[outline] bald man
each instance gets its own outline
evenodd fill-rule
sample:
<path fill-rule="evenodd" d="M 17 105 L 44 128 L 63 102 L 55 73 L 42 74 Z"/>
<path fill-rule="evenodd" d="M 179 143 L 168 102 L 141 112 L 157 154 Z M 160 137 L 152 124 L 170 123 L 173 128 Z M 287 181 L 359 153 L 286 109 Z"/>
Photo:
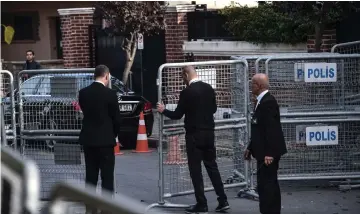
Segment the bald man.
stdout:
<path fill-rule="evenodd" d="M 255 106 L 253 115 L 251 121 L 251 139 L 245 154 L 245 159 L 250 159 L 251 154 L 257 161 L 257 186 L 259 197 L 260 212 L 263 214 L 280 214 L 281 206 L 281 196 L 277 173 L 279 165 L 280 157 L 286 153 L 287 151 L 280 121 L 280 113 L 278 104 L 275 98 L 269 93 L 269 80 L 266 74 L 255 74 L 252 79 L 252 93 L 258 98 Z"/>
<path fill-rule="evenodd" d="M 195 213 L 199 214 L 208 212 L 207 200 L 204 193 L 204 186 L 201 165 L 202 160 L 218 197 L 219 204 L 216 210 L 218 212 L 222 212 L 229 209 L 230 207 L 227 201 L 227 197 L 224 191 L 224 187 L 221 178 L 216 161 L 216 154 L 214 130 L 215 125 L 214 120 L 214 114 L 217 110 L 215 91 L 210 85 L 199 80 L 195 70 L 191 65 L 183 68 L 182 77 L 187 86 L 180 94 L 179 101 L 175 110 L 175 111 L 166 110 L 164 104 L 158 104 L 158 111 L 171 119 L 181 119 L 185 114 L 186 148 L 188 160 L 188 165 L 195 193 L 197 204 L 186 209 L 186 213 Z"/>

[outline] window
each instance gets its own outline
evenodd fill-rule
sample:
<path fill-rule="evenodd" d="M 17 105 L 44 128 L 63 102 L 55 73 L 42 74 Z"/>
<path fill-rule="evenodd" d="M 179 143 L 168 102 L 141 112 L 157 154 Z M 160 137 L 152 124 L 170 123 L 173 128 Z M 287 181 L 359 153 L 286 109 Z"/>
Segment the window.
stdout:
<path fill-rule="evenodd" d="M 1 24 L 3 24 L 7 26 L 11 26 L 14 28 L 15 32 L 14 36 L 13 41 L 27 41 L 31 40 L 35 41 L 39 40 L 39 16 L 38 12 L 16 12 L 12 13 L 3 13 L 1 14 L 2 22 Z M 4 26 L 2 26 L 1 29 L 1 33 L 2 43 L 4 40 L 4 35 L 3 37 L 4 30 Z"/>

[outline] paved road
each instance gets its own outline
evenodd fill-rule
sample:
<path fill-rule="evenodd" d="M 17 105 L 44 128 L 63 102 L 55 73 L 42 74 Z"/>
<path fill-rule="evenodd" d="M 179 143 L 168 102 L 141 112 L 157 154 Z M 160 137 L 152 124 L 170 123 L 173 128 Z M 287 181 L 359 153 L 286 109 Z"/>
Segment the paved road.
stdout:
<path fill-rule="evenodd" d="M 339 192 L 336 188 L 325 187 L 327 182 L 320 181 L 316 183 L 311 182 L 303 183 L 305 182 L 282 183 L 283 213 L 288 214 L 296 213 L 301 214 L 354 214 L 359 213 L 360 207 L 360 190 L 354 190 L 344 193 Z M 158 156 L 157 151 L 139 154 L 128 151 L 124 151 L 125 155 L 116 156 L 116 186 L 117 192 L 124 194 L 137 200 L 147 205 L 158 202 Z M 192 189 L 189 180 L 186 165 L 175 165 L 165 167 L 166 188 L 165 192 L 172 191 L 184 191 Z M 237 214 L 243 213 L 252 214 L 258 213 L 258 203 L 252 200 L 235 198 L 238 188 L 227 190 L 230 204 L 232 208 L 228 213 Z M 43 183 L 49 186 L 55 180 L 48 180 L 54 178 L 61 174 L 72 180 L 70 169 L 81 169 L 79 168 L 72 168 L 70 164 L 67 168 L 58 173 L 54 169 L 45 176 L 42 177 Z M 174 203 L 190 204 L 194 202 L 194 195 L 189 195 L 168 199 Z M 208 192 L 207 195 L 210 210 L 214 210 L 217 204 L 216 197 L 214 192 Z M 183 213 L 182 209 L 171 210 L 170 208 L 171 213 Z M 210 180 L 205 176 L 206 184 Z M 52 158 L 48 157 L 48 160 Z"/>
<path fill-rule="evenodd" d="M 297 182 L 289 183 L 282 183 L 283 213 L 316 214 L 333 214 L 337 213 L 356 214 L 360 209 L 360 190 L 354 190 L 344 193 L 339 192 L 336 188 L 325 188 L 326 183 L 321 181 L 316 183 L 302 182 L 301 185 L 297 185 Z M 158 175 L 157 153 L 143 154 L 136 154 L 127 152 L 123 155 L 117 157 L 117 191 L 123 193 L 139 200 L 147 204 L 156 202 L 158 195 L 157 187 Z M 238 214 L 241 213 L 258 213 L 258 202 L 246 199 L 235 198 L 238 189 L 228 189 L 229 202 L 232 207 L 230 213 Z M 173 198 L 169 201 L 176 203 L 181 203 L 190 204 L 194 202 L 194 195 Z M 216 203 L 215 192 L 208 192 L 207 194 L 210 210 L 215 209 Z M 173 213 L 183 213 L 183 211 L 178 209 Z M 179 184 L 179 188 L 184 182 Z"/>

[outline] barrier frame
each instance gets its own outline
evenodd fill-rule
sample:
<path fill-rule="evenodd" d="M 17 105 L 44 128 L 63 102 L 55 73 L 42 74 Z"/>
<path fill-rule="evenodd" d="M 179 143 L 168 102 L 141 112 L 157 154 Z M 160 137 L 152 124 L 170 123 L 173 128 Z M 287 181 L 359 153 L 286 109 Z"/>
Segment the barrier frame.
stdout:
<path fill-rule="evenodd" d="M 249 95 L 248 91 L 249 87 L 248 82 L 248 62 L 244 59 L 240 59 L 236 60 L 232 60 L 210 61 L 196 62 L 174 63 L 167 63 L 160 66 L 158 70 L 157 84 L 158 88 L 158 103 L 161 103 L 163 98 L 162 89 L 162 73 L 165 68 L 177 67 L 192 66 L 210 65 L 233 64 L 239 64 L 243 65 L 244 71 L 244 94 L 245 118 L 236 118 L 233 120 L 215 121 L 215 123 L 230 122 L 235 122 L 239 123 L 240 121 L 245 120 L 246 132 L 246 139 L 249 139 L 250 127 L 248 126 L 250 119 L 248 112 L 249 112 Z M 157 207 L 168 208 L 187 208 L 191 205 L 183 204 L 176 204 L 164 200 L 167 198 L 191 194 L 193 194 L 195 190 L 186 191 L 181 193 L 175 194 L 164 194 L 164 176 L 163 153 L 163 137 L 169 133 L 164 132 L 164 128 L 177 127 L 183 126 L 183 123 L 171 125 L 167 127 L 164 124 L 164 115 L 160 114 L 159 120 L 159 144 L 158 148 L 159 162 L 159 180 L 158 184 L 159 194 L 158 202 L 152 204 L 148 206 L 146 210 L 148 211 L 153 208 Z M 224 185 L 224 188 L 231 188 L 248 185 L 247 168 L 245 166 L 245 177 L 244 175 L 245 181 L 237 184 Z M 215 127 L 215 129 L 227 129 L 230 127 L 226 126 Z M 215 188 L 212 187 L 203 189 L 206 192 L 211 191 Z M 240 176 L 235 172 L 234 172 L 235 176 Z"/>
<path fill-rule="evenodd" d="M 11 124 L 12 128 L 11 132 L 12 136 L 6 136 L 6 131 L 8 130 L 5 130 L 5 133 L 4 133 L 7 140 L 12 140 L 13 145 L 16 150 L 17 148 L 17 136 L 16 125 L 17 127 L 16 120 L 15 102 L 14 89 L 14 79 L 13 75 L 10 71 L 6 70 L 0 70 L 0 75 L 4 75 L 4 74 L 9 76 L 10 86 L 10 99 L 11 117 Z M 1 114 L 4 116 L 3 112 L 4 113 L 5 113 L 2 108 L 2 103 L 1 105 Z"/>
<path fill-rule="evenodd" d="M 19 155 L 14 151 L 7 147 L 1 146 L 1 164 L 2 168 L 1 173 L 1 177 L 6 179 L 10 179 L 11 183 L 16 186 L 12 188 L 12 196 L 17 198 L 12 198 L 12 205 L 17 207 L 19 210 L 19 212 L 12 211 L 11 213 L 25 213 L 34 214 L 38 212 L 39 204 L 38 200 L 39 196 L 40 180 L 40 176 L 37 165 L 31 160 L 25 160 Z M 10 208 L 13 208 L 10 204 Z M 20 177 L 20 180 L 17 178 Z"/>
<path fill-rule="evenodd" d="M 336 50 L 337 48 L 341 48 L 349 46 L 351 46 L 349 47 L 359 45 L 359 48 L 360 48 L 360 39 L 359 41 L 355 41 L 343 43 L 341 43 L 334 45 L 331 49 L 331 53 L 337 53 Z M 347 54 L 352 54 L 350 53 L 344 53 Z M 359 53 L 360 53 L 360 49 L 359 49 Z"/>
<path fill-rule="evenodd" d="M 60 140 L 65 142 L 72 141 L 77 141 L 79 137 L 80 130 L 72 129 L 58 129 L 28 130 L 24 130 L 24 111 L 23 107 L 24 103 L 23 93 L 18 93 L 19 116 L 20 136 L 20 146 L 21 144 L 20 152 L 22 156 L 29 157 L 26 153 L 27 152 L 26 145 L 26 140 L 35 140 L 39 141 L 54 140 Z M 45 75 L 60 74 L 65 76 L 71 74 L 94 73 L 95 69 L 93 68 L 80 68 L 76 69 L 50 69 L 28 70 L 23 70 L 18 73 L 18 88 L 19 92 L 21 91 L 22 83 L 25 82 L 21 78 L 23 74 L 38 75 Z M 82 156 L 82 148 L 79 144 L 75 144 L 80 146 L 80 164 L 74 169 L 69 169 L 68 165 L 65 165 L 64 169 L 55 169 L 65 171 L 62 173 L 75 174 L 79 174 L 83 177 L 85 177 L 85 169 L 84 160 Z M 48 200 L 49 195 L 51 191 L 51 188 L 45 187 L 42 183 L 41 190 L 41 196 L 40 196 L 42 200 Z M 41 163 L 43 160 L 47 160 L 47 156 L 45 155 L 36 161 L 37 164 L 38 162 L 40 171 L 43 169 Z M 44 173 L 49 173 L 47 166 L 56 164 L 51 162 L 50 164 L 44 162 L 45 169 Z M 52 180 L 48 181 L 47 184 L 50 183 L 51 185 L 55 184 L 53 177 Z M 44 134 L 54 134 L 59 136 L 47 136 Z M 55 153 L 47 149 L 46 151 L 51 154 L 51 153 Z M 85 179 L 80 179 L 78 180 L 85 183 Z M 55 161 L 55 157 L 51 157 L 51 161 Z M 67 177 L 66 180 L 70 180 Z"/>

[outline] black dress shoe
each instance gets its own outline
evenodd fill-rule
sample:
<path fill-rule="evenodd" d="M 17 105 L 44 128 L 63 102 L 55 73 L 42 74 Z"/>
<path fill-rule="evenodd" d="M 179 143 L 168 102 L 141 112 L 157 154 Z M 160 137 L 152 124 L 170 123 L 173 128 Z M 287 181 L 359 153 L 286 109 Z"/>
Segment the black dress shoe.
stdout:
<path fill-rule="evenodd" d="M 207 214 L 208 212 L 208 207 L 206 206 L 202 206 L 197 204 L 195 205 L 190 207 L 185 210 L 185 213 L 190 214 Z"/>
<path fill-rule="evenodd" d="M 227 210 L 230 209 L 229 203 L 226 201 L 222 203 L 219 203 L 219 204 L 215 210 L 217 212 L 222 212 Z"/>

